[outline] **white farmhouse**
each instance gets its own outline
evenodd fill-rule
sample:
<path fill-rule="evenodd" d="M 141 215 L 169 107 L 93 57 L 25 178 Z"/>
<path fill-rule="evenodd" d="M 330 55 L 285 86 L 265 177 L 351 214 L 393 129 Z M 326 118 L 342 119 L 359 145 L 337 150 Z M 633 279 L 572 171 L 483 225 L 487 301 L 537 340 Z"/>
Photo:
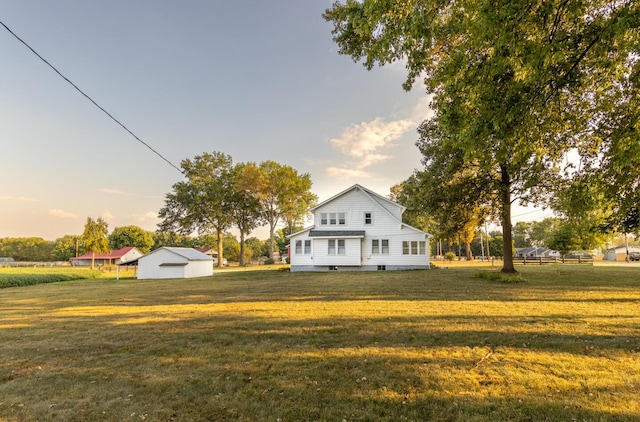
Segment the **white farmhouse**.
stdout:
<path fill-rule="evenodd" d="M 332 270 L 355 271 L 426 269 L 430 267 L 429 241 L 430 235 L 402 222 L 404 207 L 357 184 L 310 209 L 313 215 L 314 225 L 296 233 L 290 235 L 290 257 L 291 271 L 328 271 Z"/>
<path fill-rule="evenodd" d="M 138 269 L 138 279 L 156 279 L 179 278 L 186 278 L 208 276 L 213 275 L 213 258 L 192 248 L 170 247 L 161 247 L 137 259 Z"/>

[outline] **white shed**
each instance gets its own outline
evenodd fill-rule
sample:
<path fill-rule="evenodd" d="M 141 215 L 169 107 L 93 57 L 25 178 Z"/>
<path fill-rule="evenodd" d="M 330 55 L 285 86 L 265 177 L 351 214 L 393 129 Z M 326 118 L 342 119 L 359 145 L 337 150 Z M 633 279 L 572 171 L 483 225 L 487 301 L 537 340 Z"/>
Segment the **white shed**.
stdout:
<path fill-rule="evenodd" d="M 186 278 L 208 276 L 213 275 L 213 258 L 192 248 L 170 247 L 161 247 L 138 259 L 138 279 L 153 279 Z"/>
<path fill-rule="evenodd" d="M 620 245 L 606 250 L 604 254 L 604 260 L 619 261 L 625 261 L 627 257 L 627 250 L 629 253 L 634 252 L 640 252 L 640 247 L 636 246 L 630 246 Z"/>

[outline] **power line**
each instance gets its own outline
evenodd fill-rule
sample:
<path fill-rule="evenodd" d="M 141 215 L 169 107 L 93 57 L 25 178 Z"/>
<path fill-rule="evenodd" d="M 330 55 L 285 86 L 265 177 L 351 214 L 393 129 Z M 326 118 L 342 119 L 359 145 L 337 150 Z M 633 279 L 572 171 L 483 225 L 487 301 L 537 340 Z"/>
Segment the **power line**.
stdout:
<path fill-rule="evenodd" d="M 129 129 L 95 101 L 75 84 L 54 67 L 54 66 L 39 54 L 28 44 L 17 35 L 0 20 L 0 24 L 12 35 L 20 42 L 24 45 L 34 54 L 46 64 L 61 77 L 72 86 L 99 109 L 138 141 L 175 169 L 183 174 L 183 171 L 160 153 L 142 140 Z"/>

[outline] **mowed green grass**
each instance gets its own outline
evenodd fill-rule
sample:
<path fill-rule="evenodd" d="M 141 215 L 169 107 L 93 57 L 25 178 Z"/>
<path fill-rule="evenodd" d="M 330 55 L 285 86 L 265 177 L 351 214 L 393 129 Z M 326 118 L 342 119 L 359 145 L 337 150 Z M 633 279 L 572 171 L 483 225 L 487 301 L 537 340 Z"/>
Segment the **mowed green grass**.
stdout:
<path fill-rule="evenodd" d="M 301 274 L 276 271 L 221 272 L 209 278 L 185 280 L 103 280 L 75 281 L 0 290 L 0 420 L 215 421 L 494 421 L 498 420 L 615 421 L 640 421 L 640 268 L 520 266 L 525 282 L 510 284 L 476 278 L 477 268 L 403 272 Z"/>

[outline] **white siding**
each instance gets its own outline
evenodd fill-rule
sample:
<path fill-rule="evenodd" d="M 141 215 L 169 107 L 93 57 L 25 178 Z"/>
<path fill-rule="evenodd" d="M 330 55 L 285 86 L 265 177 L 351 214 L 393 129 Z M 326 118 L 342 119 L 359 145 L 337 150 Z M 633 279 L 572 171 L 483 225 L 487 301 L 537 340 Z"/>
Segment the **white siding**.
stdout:
<path fill-rule="evenodd" d="M 206 276 L 213 274 L 213 268 L 212 259 L 204 260 L 193 260 L 165 248 L 160 248 L 138 259 L 138 279 L 153 279 L 182 278 Z"/>
<path fill-rule="evenodd" d="M 297 267 L 302 270 L 314 269 L 325 270 L 329 267 L 361 267 L 367 269 L 377 269 L 382 266 L 389 269 L 412 268 L 429 268 L 429 253 L 428 234 L 401 223 L 402 206 L 365 191 L 356 185 L 353 189 L 349 189 L 314 208 L 314 227 L 291 237 L 291 258 L 292 272 Z M 333 237 L 329 234 L 320 238 L 313 237 L 312 255 L 295 254 L 295 241 L 309 239 L 310 230 L 321 232 L 364 231 L 364 238 L 346 238 L 346 255 L 328 255 L 328 239 L 333 238 L 338 239 L 338 236 Z M 421 241 L 426 243 L 426 255 L 403 255 L 403 241 Z M 323 213 L 330 214 L 346 213 L 346 224 L 322 224 L 321 217 Z M 389 240 L 389 254 L 372 253 L 372 239 Z M 371 224 L 365 224 L 365 213 L 371 213 Z"/>
<path fill-rule="evenodd" d="M 318 266 L 359 266 L 362 264 L 361 259 L 361 239 L 355 238 L 340 239 L 345 241 L 345 255 L 334 254 L 330 255 L 328 243 L 329 239 L 322 238 L 320 239 L 313 239 L 313 248 L 314 252 L 313 259 L 313 263 Z"/>

